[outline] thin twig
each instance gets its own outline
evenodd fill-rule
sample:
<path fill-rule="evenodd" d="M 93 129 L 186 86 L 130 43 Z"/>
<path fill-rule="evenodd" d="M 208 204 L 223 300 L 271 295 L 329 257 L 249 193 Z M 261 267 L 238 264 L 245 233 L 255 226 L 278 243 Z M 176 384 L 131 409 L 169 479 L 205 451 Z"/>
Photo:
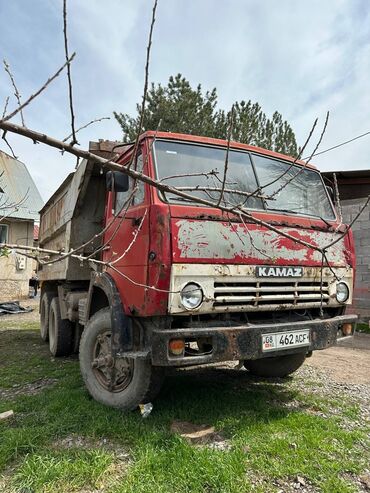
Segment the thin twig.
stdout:
<path fill-rule="evenodd" d="M 324 261 L 325 249 L 323 249 L 322 252 L 321 259 L 320 278 L 320 316 L 322 319 L 324 315 L 323 314 L 323 271 Z"/>
<path fill-rule="evenodd" d="M 221 191 L 217 205 L 218 206 L 221 202 L 222 201 L 225 188 L 227 174 L 229 161 L 230 144 L 231 142 L 233 126 L 234 116 L 234 105 L 232 105 L 230 117 L 230 122 L 228 130 L 227 141 L 227 145 L 225 159 L 224 168 L 224 172 L 222 184 Z"/>
<path fill-rule="evenodd" d="M 303 166 L 285 182 L 276 190 L 270 195 L 269 200 L 273 199 L 277 195 L 284 189 L 304 171 L 307 167 L 314 154 L 319 147 L 326 131 L 329 117 L 329 112 L 327 112 L 326 119 L 319 139 L 313 151 Z M 282 177 L 279 177 L 279 181 L 280 179 Z"/>
<path fill-rule="evenodd" d="M 75 125 L 74 120 L 75 120 L 73 104 L 73 94 L 71 73 L 71 69 L 69 59 L 68 41 L 67 32 L 67 0 L 63 0 L 63 30 L 64 40 L 65 56 L 67 64 L 67 77 L 68 81 L 69 101 L 71 120 L 72 139 L 71 144 L 72 146 L 78 143 L 76 138 Z"/>
<path fill-rule="evenodd" d="M 9 101 L 10 98 L 11 97 L 7 96 L 5 101 L 4 108 L 2 116 L 1 120 L 2 119 L 5 117 Z"/>
<path fill-rule="evenodd" d="M 10 67 L 6 60 L 4 58 L 3 62 L 5 70 L 8 74 L 9 76 L 15 92 L 15 96 L 18 102 L 18 105 L 22 123 L 22 126 L 25 127 L 25 123 L 23 113 L 21 107 L 21 96 L 16 85 L 15 80 L 11 72 Z"/>
<path fill-rule="evenodd" d="M 207 187 L 199 185 L 200 186 L 190 186 L 176 187 L 177 190 L 184 191 L 203 191 L 227 193 L 244 196 L 249 197 L 255 192 L 247 192 L 239 190 L 231 189 L 227 188 L 211 187 Z M 266 195 L 254 195 L 254 197 L 265 199 L 270 199 L 270 197 Z M 218 203 L 217 201 L 216 207 L 218 207 Z"/>
<path fill-rule="evenodd" d="M 5 130 L 2 135 L 2 140 L 4 140 L 4 141 L 7 145 L 11 152 L 13 158 L 17 160 L 18 159 L 14 152 L 12 147 L 8 141 L 6 137 L 7 132 Z"/>
<path fill-rule="evenodd" d="M 334 186 L 335 196 L 335 201 L 337 206 L 339 219 L 339 223 L 336 229 L 336 231 L 338 230 L 343 223 L 342 207 L 341 207 L 339 191 L 336 173 L 333 173 Z"/>
<path fill-rule="evenodd" d="M 71 63 L 75 56 L 74 52 L 70 58 L 69 58 L 68 62 L 64 63 L 57 71 L 57 72 L 46 81 L 41 88 L 29 97 L 24 103 L 11 113 L 7 115 L 3 115 L 2 119 L 0 121 L 1 122 L 7 121 L 13 118 L 16 114 L 24 109 L 29 103 L 43 92 L 54 79 L 58 77 L 63 70 L 67 65 L 69 63 Z"/>
<path fill-rule="evenodd" d="M 368 205 L 370 201 L 370 195 L 369 195 L 357 214 L 356 215 L 351 222 L 347 225 L 345 230 L 344 233 L 334 240 L 327 245 L 326 244 L 325 249 L 327 249 L 332 246 L 338 242 L 346 236 L 353 225 L 358 219 Z"/>
<path fill-rule="evenodd" d="M 152 11 L 152 16 L 150 28 L 146 53 L 145 75 L 144 78 L 144 86 L 141 106 L 140 113 L 140 119 L 137 131 L 137 136 L 135 141 L 134 148 L 131 160 L 127 167 L 130 168 L 132 164 L 136 160 L 136 156 L 139 142 L 140 135 L 142 130 L 144 118 L 145 104 L 146 104 L 147 94 L 149 75 L 149 69 L 150 57 L 152 41 L 153 30 L 155 22 L 155 17 L 157 6 L 158 0 L 155 0 Z"/>
<path fill-rule="evenodd" d="M 109 262 L 110 267 L 111 266 L 115 264 L 124 258 L 131 249 L 135 242 L 140 232 L 145 221 L 147 215 L 148 209 L 145 209 L 145 212 L 143 216 L 140 221 L 140 223 L 137 228 L 135 232 L 133 233 L 133 237 L 130 243 L 123 253 L 120 256 Z"/>
<path fill-rule="evenodd" d="M 99 118 L 92 120 L 86 124 L 80 127 L 75 131 L 75 135 L 80 131 L 95 123 L 100 122 L 104 120 L 108 120 L 111 118 L 109 117 L 101 117 L 103 118 Z M 72 133 L 67 136 L 67 137 L 63 139 L 63 142 L 65 142 L 69 140 L 73 135 Z"/>
<path fill-rule="evenodd" d="M 117 214 L 121 218 L 117 224 L 115 229 L 109 239 L 105 241 L 103 248 L 109 244 L 113 240 L 117 234 L 125 217 L 129 207 L 134 199 L 135 194 L 137 190 L 137 180 L 135 180 L 133 184 L 133 188 L 131 196 L 127 202 L 127 207 L 126 205 L 123 215 L 122 211 L 124 208 L 124 204 L 121 209 Z M 152 154 L 152 150 L 156 140 L 157 136 L 162 120 L 160 119 L 156 130 L 152 140 L 150 144 L 148 152 L 146 154 L 145 160 L 143 164 L 143 170 L 145 169 L 148 163 L 149 158 Z"/>
<path fill-rule="evenodd" d="M 254 193 L 257 194 L 255 193 L 261 192 L 262 189 L 269 187 L 278 181 L 282 178 L 294 167 L 297 162 L 301 157 L 304 151 L 312 137 L 314 130 L 316 127 L 318 121 L 317 117 L 312 126 L 309 134 L 304 144 L 296 158 L 294 158 L 294 159 L 283 173 L 276 178 L 269 182 L 257 188 Z"/>
<path fill-rule="evenodd" d="M 216 170 L 212 170 L 208 172 L 189 173 L 185 173 L 172 175 L 166 176 L 160 179 L 159 182 L 162 182 L 167 180 L 185 177 L 191 177 L 204 176 L 208 179 L 211 175 L 215 176 L 220 173 Z"/>

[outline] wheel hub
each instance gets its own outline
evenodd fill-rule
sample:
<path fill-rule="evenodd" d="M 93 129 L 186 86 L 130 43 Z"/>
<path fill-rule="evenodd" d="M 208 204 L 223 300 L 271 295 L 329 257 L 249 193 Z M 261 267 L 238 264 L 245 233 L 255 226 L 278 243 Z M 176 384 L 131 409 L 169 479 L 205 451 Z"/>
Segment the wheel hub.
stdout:
<path fill-rule="evenodd" d="M 97 337 L 93 351 L 93 356 L 91 365 L 95 376 L 100 384 L 107 390 L 111 392 L 119 392 L 125 389 L 131 381 L 133 372 L 133 360 L 129 360 L 128 358 L 113 358 L 111 351 L 111 331 L 106 331 Z"/>

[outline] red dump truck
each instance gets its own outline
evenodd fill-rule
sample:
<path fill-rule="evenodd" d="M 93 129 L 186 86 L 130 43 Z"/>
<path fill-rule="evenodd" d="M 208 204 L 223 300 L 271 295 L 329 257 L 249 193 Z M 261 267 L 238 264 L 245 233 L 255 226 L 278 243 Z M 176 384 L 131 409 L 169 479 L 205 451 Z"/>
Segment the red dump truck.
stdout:
<path fill-rule="evenodd" d="M 180 367 L 239 359 L 253 375 L 283 377 L 297 370 L 314 351 L 335 345 L 338 331 L 356 322 L 356 316 L 344 314 L 352 299 L 355 259 L 352 234 L 343 235 L 344 226 L 339 223 L 329 192 L 319 172 L 312 166 L 268 150 L 232 142 L 228 154 L 228 168 L 221 205 L 244 205 L 250 217 L 224 211 L 169 192 L 162 192 L 119 171 L 107 171 L 90 161 L 84 161 L 60 186 L 41 211 L 40 247 L 60 252 L 78 249 L 76 254 L 100 260 L 111 265 L 98 264 L 70 256 L 42 266 L 39 272 L 41 283 L 41 334 L 54 356 L 62 356 L 78 350 L 82 375 L 90 395 L 104 404 L 128 410 L 153 399 L 159 391 L 166 367 Z M 146 132 L 140 138 L 134 168 L 150 177 L 193 194 L 201 200 L 218 202 L 222 188 L 227 141 L 165 132 Z M 115 162 L 125 166 L 132 161 L 134 145 L 120 145 Z M 318 249 L 338 239 L 327 251 L 325 263 Z M 97 154 L 104 155 L 104 141 L 95 146 Z"/>

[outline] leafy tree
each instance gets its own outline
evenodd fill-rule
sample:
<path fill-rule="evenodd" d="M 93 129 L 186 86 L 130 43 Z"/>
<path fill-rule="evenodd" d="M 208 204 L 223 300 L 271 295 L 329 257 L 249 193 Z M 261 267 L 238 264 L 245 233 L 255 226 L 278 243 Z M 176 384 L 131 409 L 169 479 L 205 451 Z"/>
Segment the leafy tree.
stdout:
<path fill-rule="evenodd" d="M 161 119 L 160 130 L 205 136 L 226 139 L 231 113 L 217 108 L 217 93 L 216 88 L 203 94 L 201 84 L 194 90 L 188 81 L 182 75 L 170 76 L 167 86 L 152 83 L 147 95 L 147 101 L 142 130 L 156 130 Z M 293 156 L 297 156 L 297 145 L 294 132 L 288 122 L 283 120 L 282 115 L 276 111 L 271 118 L 267 118 L 258 103 L 253 103 L 249 100 L 234 103 L 233 140 L 253 145 L 259 146 Z M 140 104 L 137 104 L 137 116 L 132 117 L 127 114 L 114 112 L 115 117 L 123 130 L 123 138 L 125 142 L 133 141 L 136 137 L 138 130 L 140 118 Z"/>

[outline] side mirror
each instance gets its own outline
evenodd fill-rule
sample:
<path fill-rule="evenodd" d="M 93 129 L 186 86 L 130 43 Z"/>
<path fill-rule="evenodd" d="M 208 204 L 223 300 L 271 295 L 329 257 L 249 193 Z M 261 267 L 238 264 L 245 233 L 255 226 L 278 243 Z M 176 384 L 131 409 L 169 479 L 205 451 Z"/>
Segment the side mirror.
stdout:
<path fill-rule="evenodd" d="M 125 192 L 129 190 L 129 176 L 119 171 L 108 171 L 106 175 L 106 190 L 108 191 L 121 192 Z"/>
<path fill-rule="evenodd" d="M 333 203 L 335 202 L 335 196 L 333 187 L 326 185 L 326 189 Z"/>

